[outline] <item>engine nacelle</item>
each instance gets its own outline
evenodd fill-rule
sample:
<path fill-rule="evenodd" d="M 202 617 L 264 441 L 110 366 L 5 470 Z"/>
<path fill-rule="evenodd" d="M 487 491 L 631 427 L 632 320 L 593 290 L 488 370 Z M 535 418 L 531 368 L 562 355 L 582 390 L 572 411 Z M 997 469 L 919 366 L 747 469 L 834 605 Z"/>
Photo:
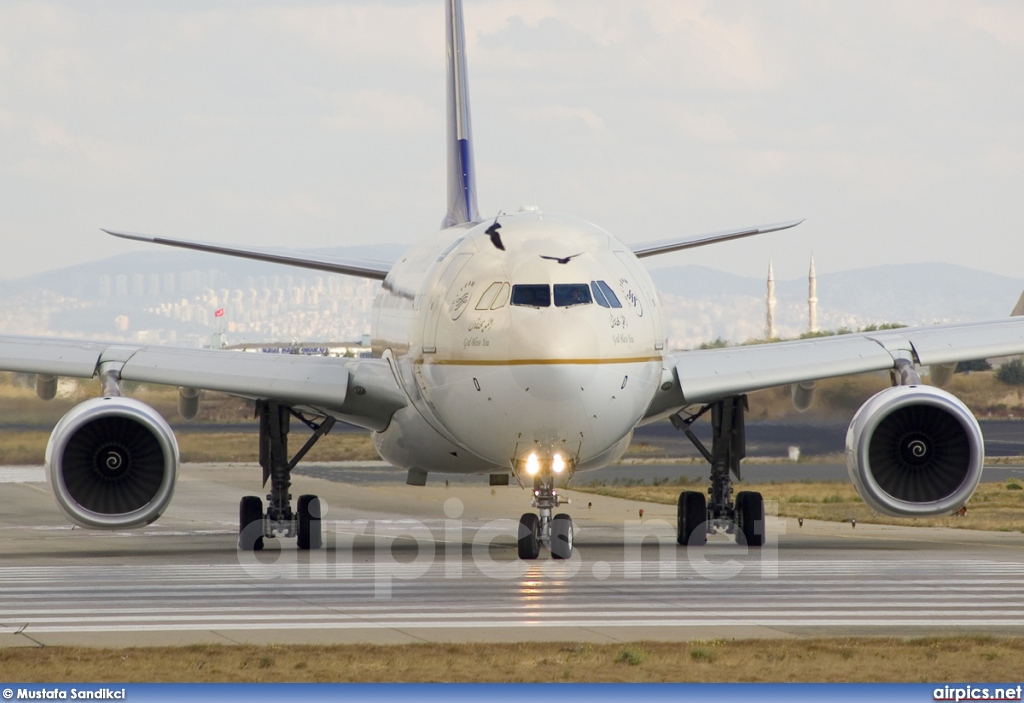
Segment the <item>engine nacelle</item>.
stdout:
<path fill-rule="evenodd" d="M 795 409 L 800 412 L 804 412 L 809 409 L 813 402 L 816 388 L 816 382 L 810 381 L 811 382 L 798 383 L 791 386 L 792 401 Z"/>
<path fill-rule="evenodd" d="M 950 514 L 965 504 L 980 481 L 984 463 L 984 446 L 980 428 L 974 416 L 960 400 L 945 391 L 929 386 L 896 386 L 882 391 L 868 400 L 856 413 L 847 432 L 846 451 L 849 474 L 861 497 L 872 509 L 890 516 L 923 517 Z"/>
<path fill-rule="evenodd" d="M 63 417 L 52 432 L 46 450 L 47 477 L 58 504 L 74 523 L 84 527 L 107 529 L 129 528 L 152 523 L 162 514 L 173 494 L 179 462 L 178 446 L 172 430 L 160 414 L 144 403 L 124 397 L 108 397 L 89 400 L 76 406 Z"/>

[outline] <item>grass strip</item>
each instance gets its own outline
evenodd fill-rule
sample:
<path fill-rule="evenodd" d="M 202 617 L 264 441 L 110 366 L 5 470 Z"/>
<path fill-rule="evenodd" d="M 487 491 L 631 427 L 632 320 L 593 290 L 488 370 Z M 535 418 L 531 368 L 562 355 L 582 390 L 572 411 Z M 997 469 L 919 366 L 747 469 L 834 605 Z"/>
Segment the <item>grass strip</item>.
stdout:
<path fill-rule="evenodd" d="M 800 482 L 753 484 L 736 482 L 735 491 L 759 491 L 766 502 L 766 512 L 784 517 L 843 522 L 871 523 L 915 527 L 943 527 L 1007 532 L 1024 532 L 1024 486 L 1014 478 L 1002 483 L 981 483 L 969 502 L 965 514 L 925 518 L 895 518 L 877 514 L 862 501 L 852 484 L 832 482 Z M 589 483 L 573 484 L 572 489 L 583 492 L 631 500 L 675 505 L 681 490 L 707 491 L 704 483 L 656 480 L 655 485 L 623 483 Z"/>
<path fill-rule="evenodd" d="M 252 645 L 203 645 L 112 649 L 71 647 L 11 648 L 0 650 L 0 667 L 6 680 L 24 682 L 594 682 L 946 682 L 969 681 L 1003 683 L 1019 681 L 1024 639 L 980 636 L 912 638 L 844 638 L 749 640 L 707 640 L 675 643 L 651 642 L 600 644 L 573 642 L 554 643 L 258 646 Z"/>

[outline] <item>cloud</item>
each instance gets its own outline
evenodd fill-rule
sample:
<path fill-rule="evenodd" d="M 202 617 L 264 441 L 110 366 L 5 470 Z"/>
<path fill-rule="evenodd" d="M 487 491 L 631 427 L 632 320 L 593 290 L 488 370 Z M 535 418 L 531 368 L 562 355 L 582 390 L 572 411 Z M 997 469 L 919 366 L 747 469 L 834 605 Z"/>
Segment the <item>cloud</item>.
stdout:
<path fill-rule="evenodd" d="M 440 132 L 440 111 L 429 107 L 417 97 L 381 89 L 349 91 L 332 95 L 331 102 L 335 105 L 332 114 L 323 120 L 323 125 L 331 129 L 347 132 L 371 132 L 385 134 L 411 134 Z"/>
<path fill-rule="evenodd" d="M 524 114 L 541 126 L 551 127 L 553 123 L 560 123 L 565 128 L 574 130 L 581 125 L 594 132 L 601 133 L 606 132 L 606 127 L 602 118 L 589 108 L 580 106 L 551 105 L 527 109 Z"/>

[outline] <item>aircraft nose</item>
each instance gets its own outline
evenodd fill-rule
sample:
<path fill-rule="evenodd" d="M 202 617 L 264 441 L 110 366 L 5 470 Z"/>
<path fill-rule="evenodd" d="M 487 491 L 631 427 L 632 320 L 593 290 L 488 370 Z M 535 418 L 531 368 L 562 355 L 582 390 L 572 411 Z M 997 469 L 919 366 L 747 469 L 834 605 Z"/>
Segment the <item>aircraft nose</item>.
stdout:
<path fill-rule="evenodd" d="M 512 325 L 512 349 L 514 353 L 511 369 L 513 377 L 520 387 L 532 397 L 542 400 L 554 401 L 573 396 L 588 387 L 595 375 L 598 360 L 592 357 L 599 346 L 596 332 L 589 319 L 570 308 L 527 311 L 538 317 L 529 325 Z"/>

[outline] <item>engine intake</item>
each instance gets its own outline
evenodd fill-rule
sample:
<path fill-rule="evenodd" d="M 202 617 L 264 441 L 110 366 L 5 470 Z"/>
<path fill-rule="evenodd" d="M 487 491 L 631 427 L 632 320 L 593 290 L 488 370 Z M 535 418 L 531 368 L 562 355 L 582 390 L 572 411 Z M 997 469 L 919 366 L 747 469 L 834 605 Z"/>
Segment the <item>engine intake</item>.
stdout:
<path fill-rule="evenodd" d="M 122 396 L 93 399 L 80 404 L 67 413 L 53 430 L 46 451 L 47 477 L 59 506 L 77 524 L 86 527 L 105 529 L 129 528 L 151 523 L 161 515 L 172 497 L 179 463 L 179 452 L 173 432 L 162 416 L 146 404 Z"/>
<path fill-rule="evenodd" d="M 949 514 L 965 504 L 979 484 L 984 463 L 984 450 L 981 430 L 974 416 L 960 400 L 945 391 L 929 386 L 899 386 L 886 389 L 869 399 L 855 414 L 847 434 L 846 449 L 849 474 L 861 497 L 876 511 L 893 516 L 922 517 Z"/>

